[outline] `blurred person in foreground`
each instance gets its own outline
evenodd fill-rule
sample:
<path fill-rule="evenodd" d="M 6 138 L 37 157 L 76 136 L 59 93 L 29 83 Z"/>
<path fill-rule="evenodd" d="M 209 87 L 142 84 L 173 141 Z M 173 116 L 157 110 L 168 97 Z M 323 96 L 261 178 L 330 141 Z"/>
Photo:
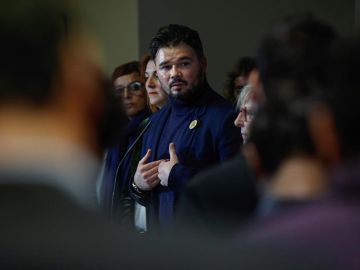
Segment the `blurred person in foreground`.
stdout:
<path fill-rule="evenodd" d="M 272 171 L 267 183 L 266 194 L 273 198 L 265 202 L 266 210 L 262 212 L 266 218 L 253 223 L 235 240 L 240 247 L 239 251 L 255 247 L 264 251 L 268 250 L 270 263 L 282 262 L 278 269 L 297 267 L 305 262 L 310 265 L 305 269 L 358 269 L 360 264 L 359 255 L 360 238 L 357 232 L 360 224 L 359 208 L 360 204 L 358 159 L 360 154 L 358 144 L 359 129 L 353 124 L 360 115 L 356 104 L 359 99 L 359 81 L 356 72 L 360 64 L 358 38 L 333 49 L 336 41 L 336 36 L 332 27 L 310 16 L 288 18 L 263 40 L 259 60 L 267 101 L 265 107 L 261 109 L 253 123 L 250 139 L 258 149 L 260 157 L 258 164 L 264 171 Z"/>
<path fill-rule="evenodd" d="M 100 218 L 96 210 L 95 189 L 95 181 L 103 151 L 108 146 L 116 126 L 121 124 L 115 100 L 104 80 L 100 68 L 99 52 L 94 39 L 84 34 L 68 2 L 46 0 L 2 1 L 0 12 L 0 41 L 2 45 L 0 71 L 0 213 L 2 218 L 0 234 L 1 269 L 95 269 L 140 268 L 141 261 L 135 254 L 132 244 L 136 242 L 130 233 L 118 234 L 116 229 Z M 142 247 L 147 247 L 145 243 L 136 246 L 136 252 Z"/>
<path fill-rule="evenodd" d="M 358 231 L 360 224 L 360 204 L 359 165 L 360 151 L 358 140 L 360 133 L 360 129 L 354 124 L 360 116 L 360 112 L 358 104 L 360 83 L 357 72 L 360 66 L 360 38 L 357 36 L 349 40 L 341 41 L 334 51 L 328 67 L 330 71 L 328 75 L 329 80 L 324 98 L 316 100 L 307 110 L 307 121 L 308 131 L 313 142 L 315 151 L 329 169 L 330 176 L 329 180 L 330 188 L 329 194 L 316 203 L 298 209 L 273 216 L 266 221 L 253 226 L 243 233 L 238 242 L 247 247 L 254 246 L 265 248 L 274 251 L 280 251 L 282 258 L 287 253 L 297 254 L 298 261 L 292 261 L 293 266 L 302 261 L 315 261 L 327 264 L 329 269 L 345 269 L 354 270 L 360 268 L 359 249 L 360 237 Z"/>
<path fill-rule="evenodd" d="M 255 118 L 250 135 L 251 144 L 246 145 L 247 154 L 254 150 L 252 163 L 259 179 L 260 187 L 263 194 L 259 209 L 261 209 L 259 215 L 268 215 L 272 212 L 286 208 L 291 210 L 293 206 L 314 202 L 322 198 L 328 189 L 325 167 L 317 155 L 308 128 L 307 116 L 313 103 L 324 96 L 328 79 L 326 74 L 329 58 L 329 51 L 336 40 L 336 33 L 332 27 L 308 14 L 295 14 L 284 19 L 273 27 L 272 31 L 265 36 L 260 44 L 257 57 L 266 98 L 265 108 L 261 112 L 261 119 Z"/>

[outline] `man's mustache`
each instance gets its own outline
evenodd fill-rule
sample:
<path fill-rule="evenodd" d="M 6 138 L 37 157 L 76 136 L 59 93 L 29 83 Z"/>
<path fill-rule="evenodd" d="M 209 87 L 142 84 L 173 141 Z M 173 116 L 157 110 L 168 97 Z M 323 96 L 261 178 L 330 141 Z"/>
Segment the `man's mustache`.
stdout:
<path fill-rule="evenodd" d="M 186 85 L 188 84 L 187 81 L 183 80 L 179 78 L 175 78 L 170 84 L 170 88 L 171 87 L 175 84 L 178 83 L 182 83 Z"/>

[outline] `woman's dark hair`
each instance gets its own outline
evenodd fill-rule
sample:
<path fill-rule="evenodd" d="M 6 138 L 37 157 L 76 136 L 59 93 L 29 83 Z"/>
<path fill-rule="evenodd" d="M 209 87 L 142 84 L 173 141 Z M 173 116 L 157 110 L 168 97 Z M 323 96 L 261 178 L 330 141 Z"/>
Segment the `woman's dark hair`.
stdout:
<path fill-rule="evenodd" d="M 140 76 L 140 65 L 138 61 L 133 61 L 121 65 L 115 68 L 115 69 L 112 74 L 112 82 L 114 85 L 114 81 L 119 77 L 130 74 L 135 72 L 139 74 Z"/>
<path fill-rule="evenodd" d="M 241 76 L 248 77 L 251 71 L 257 68 L 256 62 L 254 58 L 250 57 L 241 57 L 236 63 L 234 67 L 227 75 L 227 79 L 225 83 L 224 90 L 224 97 L 233 103 L 236 101 L 236 96 L 235 98 L 234 93 L 235 84 L 234 82 L 237 77 Z"/>

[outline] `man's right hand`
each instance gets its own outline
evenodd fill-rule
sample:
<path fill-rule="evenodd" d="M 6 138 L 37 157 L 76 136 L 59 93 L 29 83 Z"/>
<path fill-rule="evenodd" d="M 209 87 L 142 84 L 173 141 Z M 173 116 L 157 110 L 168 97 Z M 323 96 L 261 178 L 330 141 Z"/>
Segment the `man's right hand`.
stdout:
<path fill-rule="evenodd" d="M 147 161 L 150 157 L 151 153 L 151 149 L 148 149 L 145 155 L 139 162 L 134 177 L 134 181 L 137 187 L 142 190 L 144 191 L 148 191 L 152 189 L 157 186 L 160 182 L 160 180 L 158 177 L 158 167 L 162 160 L 159 160 L 147 163 Z"/>

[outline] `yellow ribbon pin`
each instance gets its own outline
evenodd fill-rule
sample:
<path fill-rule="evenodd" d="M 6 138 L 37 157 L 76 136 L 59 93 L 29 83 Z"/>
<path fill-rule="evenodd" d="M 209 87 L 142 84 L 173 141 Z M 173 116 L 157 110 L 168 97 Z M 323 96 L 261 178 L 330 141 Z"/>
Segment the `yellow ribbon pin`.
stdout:
<path fill-rule="evenodd" d="M 193 129 L 197 126 L 198 122 L 198 120 L 195 120 L 191 121 L 191 122 L 189 126 L 189 129 Z"/>

